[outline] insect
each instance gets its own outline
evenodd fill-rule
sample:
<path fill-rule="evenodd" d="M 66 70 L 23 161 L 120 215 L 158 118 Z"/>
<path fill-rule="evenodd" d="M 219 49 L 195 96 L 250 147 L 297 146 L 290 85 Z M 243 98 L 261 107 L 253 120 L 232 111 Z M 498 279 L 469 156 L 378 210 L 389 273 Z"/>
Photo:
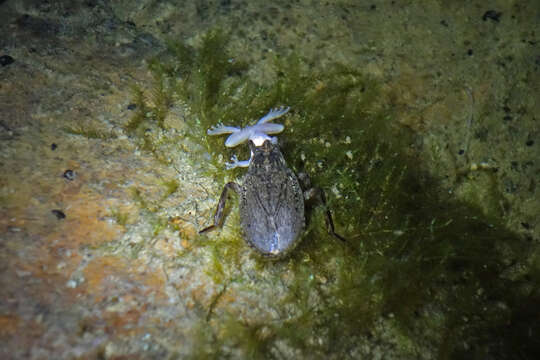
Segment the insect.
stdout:
<path fill-rule="evenodd" d="M 287 254 L 296 247 L 300 240 L 305 226 L 304 194 L 296 175 L 288 166 L 281 152 L 276 138 L 267 135 L 281 132 L 285 126 L 268 122 L 280 117 L 290 110 L 282 107 L 271 110 L 254 125 L 242 129 L 228 126 L 219 126 L 208 130 L 208 135 L 216 135 L 232 133 L 224 144 L 229 147 L 233 147 L 247 141 L 252 154 L 249 160 L 239 161 L 234 155 L 231 163 L 226 164 L 228 169 L 239 167 L 249 167 L 240 184 L 231 181 L 225 185 L 220 197 L 214 217 L 214 224 L 199 231 L 204 233 L 222 225 L 223 213 L 228 191 L 233 189 L 239 196 L 240 220 L 245 239 L 248 244 L 264 256 L 278 258 Z M 330 213 L 327 209 L 327 221 L 331 233 L 342 240 L 341 236 L 335 233 Z M 322 201 L 325 202 L 323 193 L 319 192 Z"/>

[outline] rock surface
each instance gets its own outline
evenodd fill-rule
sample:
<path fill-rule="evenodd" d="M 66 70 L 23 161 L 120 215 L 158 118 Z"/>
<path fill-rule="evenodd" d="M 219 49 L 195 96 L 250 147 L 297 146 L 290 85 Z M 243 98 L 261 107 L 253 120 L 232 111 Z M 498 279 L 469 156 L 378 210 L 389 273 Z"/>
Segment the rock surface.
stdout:
<path fill-rule="evenodd" d="M 426 166 L 458 198 L 472 200 L 488 212 L 503 212 L 509 228 L 537 244 L 540 238 L 538 181 L 540 150 L 538 119 L 540 112 L 540 55 L 538 51 L 538 3 L 495 2 L 491 10 L 479 0 L 468 3 L 439 1 L 358 3 L 354 1 L 325 2 L 199 1 L 0 1 L 0 55 L 4 60 L 0 69 L 0 284 L 0 357 L 4 359 L 142 358 L 169 359 L 221 354 L 212 349 L 213 345 L 232 358 L 251 356 L 246 350 L 212 338 L 223 329 L 213 319 L 227 313 L 252 324 L 278 321 L 299 311 L 274 306 L 287 297 L 292 265 L 286 261 L 262 268 L 247 245 L 239 254 L 208 244 L 196 234 L 209 220 L 222 185 L 204 177 L 183 148 L 171 153 L 173 168 L 141 150 L 122 128 L 132 115 L 132 86 L 151 82 L 145 61 L 159 53 L 170 35 L 195 44 L 204 32 L 218 25 L 232 30 L 231 49 L 252 64 L 251 76 L 264 83 L 273 53 L 286 54 L 296 50 L 317 64 L 337 61 L 360 68 L 379 79 L 400 113 L 399 123 L 418 133 L 417 151 Z M 418 342 L 400 337 L 390 317 L 378 319 L 369 337 L 359 333 L 356 348 L 337 351 L 350 357 L 437 359 L 440 336 L 420 333 Z M 277 342 L 263 357 L 294 358 L 303 354 L 291 344 Z M 238 215 L 235 209 L 223 231 L 238 243 Z M 496 204 L 484 185 L 494 181 L 505 202 Z M 271 339 L 271 331 L 264 327 L 257 328 L 257 340 Z M 326 342 L 325 333 L 312 336 L 314 347 Z M 179 185 L 172 193 L 166 183 L 173 180 Z M 234 261 L 220 265 L 221 258 L 234 256 Z M 80 135 L 91 128 L 94 134 Z"/>

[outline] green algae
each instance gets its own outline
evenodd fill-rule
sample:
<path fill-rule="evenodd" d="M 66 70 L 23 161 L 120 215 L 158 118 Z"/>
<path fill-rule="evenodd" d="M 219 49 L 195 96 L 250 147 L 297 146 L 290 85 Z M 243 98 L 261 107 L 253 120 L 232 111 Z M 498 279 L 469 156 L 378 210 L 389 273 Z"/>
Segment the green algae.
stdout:
<path fill-rule="evenodd" d="M 126 226 L 129 220 L 129 213 L 121 211 L 121 210 L 117 208 L 114 208 L 110 209 L 110 215 L 114 220 L 116 223 L 124 227 Z"/>
<path fill-rule="evenodd" d="M 74 126 L 67 126 L 62 128 L 63 131 L 69 134 L 73 135 L 82 136 L 89 139 L 95 139 L 104 140 L 117 138 L 115 134 L 105 131 L 96 127 L 90 126 L 83 127 L 82 125 L 78 125 Z"/>
<path fill-rule="evenodd" d="M 127 130 L 143 139 L 143 147 L 156 153 L 172 139 L 145 137 L 140 131 L 147 126 L 154 126 L 166 132 L 165 119 L 173 103 L 177 101 L 187 108 L 185 137 L 199 146 L 191 153 L 200 161 L 209 155 L 205 174 L 223 182 L 226 175 L 222 162 L 232 154 L 219 140 L 206 136 L 206 129 L 219 122 L 243 127 L 275 106 L 291 106 L 291 112 L 284 120 L 287 130 L 278 138 L 288 162 L 295 170 L 308 172 L 314 185 L 325 189 L 337 230 L 348 240 L 341 243 L 326 233 L 323 212 L 319 207 L 308 211 L 308 228 L 301 244 L 288 258 L 277 262 L 258 261 L 257 266 L 276 281 L 283 270 L 292 274 L 287 297 L 275 300 L 272 310 L 281 315 L 277 320 L 264 322 L 236 317 L 233 313 L 213 314 L 211 323 L 200 323 L 204 330 L 196 339 L 194 358 L 221 358 L 238 354 L 250 358 L 286 358 L 292 355 L 314 358 L 347 356 L 348 352 L 360 339 L 369 337 L 376 322 L 385 318 L 396 335 L 397 346 L 405 357 L 416 357 L 413 344 L 432 333 L 438 359 L 461 358 L 467 354 L 482 358 L 495 351 L 503 358 L 510 357 L 515 350 L 527 355 L 535 346 L 528 332 L 539 329 L 524 320 L 530 305 L 540 300 L 540 292 L 523 287 L 529 277 L 539 278 L 538 265 L 511 280 L 503 276 L 508 268 L 525 257 L 531 246 L 506 228 L 503 217 L 495 211 L 486 213 L 472 196 L 469 202 L 459 201 L 441 190 L 437 180 L 424 172 L 413 151 L 414 134 L 397 124 L 396 114 L 377 80 L 357 69 L 338 64 L 315 69 L 299 56 L 276 58 L 273 83 L 257 85 L 247 78 L 247 65 L 227 53 L 227 37 L 217 30 L 204 36 L 198 48 L 170 42 L 167 52 L 169 60 L 149 62 L 156 83 L 148 95 L 137 91 L 137 115 L 125 126 Z M 236 236 L 199 244 L 210 249 L 209 276 L 226 290 L 232 273 L 241 268 L 240 254 L 246 246 Z M 491 204 L 504 200 L 496 190 L 486 190 Z M 283 310 L 293 308 L 292 315 Z"/>
<path fill-rule="evenodd" d="M 175 179 L 173 179 L 171 180 L 165 181 L 162 183 L 165 188 L 165 192 L 162 196 L 162 200 L 164 200 L 177 191 L 180 185 Z"/>
<path fill-rule="evenodd" d="M 150 202 L 142 195 L 141 190 L 135 187 L 131 187 L 130 192 L 134 201 L 139 204 L 140 208 L 147 211 L 151 213 L 155 213 L 157 210 L 157 205 Z"/>

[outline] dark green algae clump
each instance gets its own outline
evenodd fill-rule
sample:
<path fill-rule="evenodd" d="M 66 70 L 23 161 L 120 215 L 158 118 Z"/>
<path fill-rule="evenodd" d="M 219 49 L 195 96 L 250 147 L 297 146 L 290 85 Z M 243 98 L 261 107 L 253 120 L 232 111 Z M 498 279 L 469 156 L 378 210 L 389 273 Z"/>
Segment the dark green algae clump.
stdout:
<path fill-rule="evenodd" d="M 287 358 L 278 344 L 283 343 L 296 354 L 311 358 L 348 357 L 361 339 L 369 339 L 378 320 L 385 319 L 401 336 L 396 342 L 403 357 L 418 357 L 414 344 L 430 340 L 436 358 L 514 358 L 528 358 L 540 349 L 532 334 L 538 334 L 540 321 L 533 305 L 539 305 L 540 291 L 526 284 L 540 280 L 540 260 L 538 256 L 528 270 L 511 277 L 507 272 L 529 252 L 529 244 L 507 228 L 497 211 L 486 211 L 476 204 L 459 201 L 441 191 L 435 178 L 426 174 L 412 150 L 415 135 L 398 123 L 390 102 L 377 81 L 360 70 L 337 64 L 315 69 L 299 56 L 276 58 L 273 83 L 256 84 L 247 77 L 248 65 L 227 53 L 227 37 L 217 30 L 206 34 L 196 49 L 181 43 L 170 43 L 162 61 L 152 60 L 149 66 L 155 81 L 149 94 L 135 88 L 137 113 L 125 128 L 140 139 L 141 145 L 161 160 L 178 137 L 168 135 L 165 119 L 175 104 L 182 103 L 190 112 L 185 117 L 187 138 L 196 145 L 191 152 L 197 163 L 205 162 L 204 172 L 222 185 L 225 175 L 223 161 L 233 154 L 223 146 L 223 139 L 208 138 L 205 130 L 219 122 L 243 127 L 275 106 L 288 105 L 293 109 L 284 121 L 286 130 L 278 137 L 284 154 L 292 169 L 309 173 L 313 184 L 326 190 L 329 207 L 333 213 L 336 230 L 348 240 L 342 243 L 327 234 L 323 210 L 318 206 L 308 213 L 308 227 L 302 243 L 288 258 L 277 262 L 259 261 L 259 265 L 277 276 L 287 270 L 293 279 L 288 288 L 289 296 L 275 304 L 277 313 L 291 306 L 301 315 L 283 316 L 283 320 L 264 323 L 237 318 L 233 314 L 215 315 L 209 310 L 198 333 L 199 351 L 193 358 L 222 358 L 231 356 L 231 348 L 249 358 Z M 238 265 L 238 251 L 251 251 L 243 242 L 230 240 L 214 245 L 216 274 L 215 281 L 226 288 L 231 279 L 227 279 L 222 267 Z M 157 140 L 143 134 L 150 127 L 166 134 Z M 234 149 L 239 158 L 248 157 L 247 151 L 239 148 Z"/>

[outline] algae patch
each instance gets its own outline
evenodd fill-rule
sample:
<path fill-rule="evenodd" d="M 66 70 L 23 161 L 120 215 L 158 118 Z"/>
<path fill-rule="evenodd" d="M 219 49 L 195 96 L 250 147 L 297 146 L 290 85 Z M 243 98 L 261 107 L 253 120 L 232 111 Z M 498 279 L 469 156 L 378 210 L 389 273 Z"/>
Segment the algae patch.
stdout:
<path fill-rule="evenodd" d="M 94 139 L 105 140 L 112 139 L 116 138 L 116 135 L 91 125 L 87 126 L 78 125 L 74 126 L 67 126 L 61 129 L 68 134 L 82 136 L 89 139 Z"/>

